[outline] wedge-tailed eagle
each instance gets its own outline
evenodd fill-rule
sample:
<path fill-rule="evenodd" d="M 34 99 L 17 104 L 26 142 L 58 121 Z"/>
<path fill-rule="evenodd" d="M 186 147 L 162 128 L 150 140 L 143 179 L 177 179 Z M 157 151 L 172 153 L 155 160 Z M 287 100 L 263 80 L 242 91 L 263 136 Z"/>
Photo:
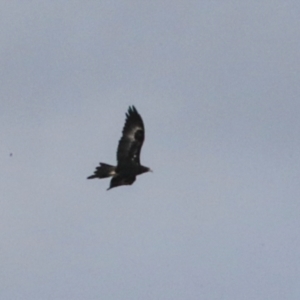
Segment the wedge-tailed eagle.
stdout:
<path fill-rule="evenodd" d="M 134 106 L 130 106 L 126 115 L 125 125 L 122 132 L 122 136 L 119 142 L 117 152 L 117 166 L 109 165 L 105 163 L 100 163 L 100 166 L 96 167 L 94 174 L 86 178 L 88 179 L 112 177 L 109 188 L 107 190 L 123 185 L 132 185 L 136 179 L 136 176 L 146 172 L 151 171 L 151 169 L 140 164 L 140 153 L 144 141 L 145 133 L 143 121 L 140 115 Z"/>

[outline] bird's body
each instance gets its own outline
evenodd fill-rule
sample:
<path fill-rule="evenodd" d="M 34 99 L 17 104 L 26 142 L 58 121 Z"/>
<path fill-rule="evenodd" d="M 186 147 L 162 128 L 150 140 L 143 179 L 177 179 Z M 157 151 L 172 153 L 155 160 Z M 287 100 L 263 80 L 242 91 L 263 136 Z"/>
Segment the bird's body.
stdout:
<path fill-rule="evenodd" d="M 128 110 L 125 123 L 119 143 L 117 151 L 117 166 L 114 166 L 102 163 L 96 169 L 93 175 L 89 176 L 87 179 L 112 177 L 109 189 L 123 185 L 131 185 L 136 180 L 136 176 L 146 172 L 151 171 L 148 167 L 142 166 L 140 163 L 140 154 L 145 135 L 144 125 L 141 117 L 134 106 L 128 108 Z"/>

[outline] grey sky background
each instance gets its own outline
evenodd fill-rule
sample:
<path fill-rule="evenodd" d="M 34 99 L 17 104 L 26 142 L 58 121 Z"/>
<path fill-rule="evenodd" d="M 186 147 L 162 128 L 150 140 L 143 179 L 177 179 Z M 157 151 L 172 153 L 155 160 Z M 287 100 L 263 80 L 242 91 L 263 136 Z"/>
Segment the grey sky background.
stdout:
<path fill-rule="evenodd" d="M 0 115 L 1 161 L 0 182 L 0 298 L 17 300 L 72 299 L 208 299 L 256 299 L 300 299 L 300 204 L 299 169 L 300 103 L 300 1 L 43 1 L 10 1 L 0 3 Z M 139 177 L 133 186 L 117 188 L 107 192 L 108 180 L 86 180 L 99 162 L 115 163 L 116 150 L 128 106 L 134 104 L 145 121 L 146 137 L 141 158 L 143 164 L 152 168 L 154 172 Z"/>

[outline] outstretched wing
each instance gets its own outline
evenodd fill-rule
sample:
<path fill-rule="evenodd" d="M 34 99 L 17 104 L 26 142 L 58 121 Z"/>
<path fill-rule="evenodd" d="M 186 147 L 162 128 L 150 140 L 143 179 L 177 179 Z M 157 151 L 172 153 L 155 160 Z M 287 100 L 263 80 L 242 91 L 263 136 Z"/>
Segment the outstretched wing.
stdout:
<path fill-rule="evenodd" d="M 139 164 L 140 164 L 140 152 L 143 144 L 145 133 L 143 121 L 140 115 L 134 106 L 131 107 L 130 106 L 126 115 L 126 119 L 124 127 L 122 132 L 122 136 L 119 142 L 117 153 L 117 158 L 118 164 L 123 163 L 133 162 Z"/>
<path fill-rule="evenodd" d="M 136 177 L 137 176 L 131 175 L 133 176 L 127 176 L 117 175 L 111 179 L 110 186 L 107 190 L 109 190 L 115 187 L 121 186 L 124 185 L 130 185 L 135 181 Z"/>

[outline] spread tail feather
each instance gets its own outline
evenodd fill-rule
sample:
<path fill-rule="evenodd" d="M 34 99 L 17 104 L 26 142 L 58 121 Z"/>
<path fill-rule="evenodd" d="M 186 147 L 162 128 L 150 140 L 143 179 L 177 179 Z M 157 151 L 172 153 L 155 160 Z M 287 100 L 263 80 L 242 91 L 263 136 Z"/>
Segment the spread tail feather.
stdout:
<path fill-rule="evenodd" d="M 89 179 L 100 178 L 105 178 L 113 176 L 117 173 L 115 173 L 116 168 L 117 167 L 113 166 L 103 163 L 100 163 L 100 166 L 96 167 L 96 171 L 95 169 L 94 174 L 86 178 Z"/>

